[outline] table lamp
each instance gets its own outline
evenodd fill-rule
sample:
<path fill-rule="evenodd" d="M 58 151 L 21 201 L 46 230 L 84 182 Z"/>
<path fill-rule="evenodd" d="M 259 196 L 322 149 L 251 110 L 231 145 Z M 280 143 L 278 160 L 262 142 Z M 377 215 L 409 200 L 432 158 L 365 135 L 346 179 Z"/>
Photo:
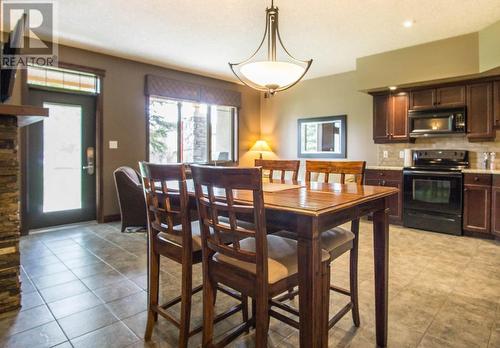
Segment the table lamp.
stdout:
<path fill-rule="evenodd" d="M 272 152 L 272 150 L 265 140 L 257 140 L 253 146 L 251 147 L 250 151 L 254 151 L 259 152 L 259 159 L 262 159 L 263 157 L 263 152 Z"/>

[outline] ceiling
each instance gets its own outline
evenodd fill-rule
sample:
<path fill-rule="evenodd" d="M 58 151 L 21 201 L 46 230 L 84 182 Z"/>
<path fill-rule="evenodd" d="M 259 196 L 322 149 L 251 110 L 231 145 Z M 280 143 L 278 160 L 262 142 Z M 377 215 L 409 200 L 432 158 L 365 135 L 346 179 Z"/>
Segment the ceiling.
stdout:
<path fill-rule="evenodd" d="M 268 0 L 63 0 L 55 0 L 58 4 L 58 30 L 60 43 L 153 64 L 230 80 L 234 80 L 227 63 L 240 61 L 248 57 L 256 48 L 262 37 L 265 23 L 265 8 L 271 4 Z M 293 55 L 300 59 L 315 59 L 307 78 L 323 76 L 355 70 L 355 58 L 478 31 L 500 19 L 500 0 L 274 0 L 280 10 L 280 32 L 286 46 Z M 415 20 L 413 28 L 404 28 L 402 24 L 406 20 Z"/>

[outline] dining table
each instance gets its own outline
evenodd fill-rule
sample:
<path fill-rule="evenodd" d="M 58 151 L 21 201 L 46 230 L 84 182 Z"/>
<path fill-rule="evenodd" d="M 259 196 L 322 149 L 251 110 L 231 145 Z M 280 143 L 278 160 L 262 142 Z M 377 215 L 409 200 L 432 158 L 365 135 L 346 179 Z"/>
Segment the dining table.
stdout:
<path fill-rule="evenodd" d="M 389 237 L 388 200 L 400 190 L 391 187 L 360 185 L 353 183 L 341 184 L 337 183 L 297 182 L 264 179 L 263 185 L 266 220 L 267 225 L 297 233 L 299 292 L 299 310 L 300 314 L 299 325 L 300 348 L 328 347 L 328 325 L 324 322 L 327 318 L 322 315 L 323 307 L 330 304 L 323 303 L 321 261 L 321 234 L 335 227 L 371 214 L 373 227 L 375 303 L 375 325 L 377 347 L 387 347 L 388 327 L 388 277 Z M 248 191 L 233 190 L 234 200 L 243 204 L 252 202 L 252 193 Z M 194 197 L 194 189 L 192 183 L 187 184 L 190 197 Z"/>

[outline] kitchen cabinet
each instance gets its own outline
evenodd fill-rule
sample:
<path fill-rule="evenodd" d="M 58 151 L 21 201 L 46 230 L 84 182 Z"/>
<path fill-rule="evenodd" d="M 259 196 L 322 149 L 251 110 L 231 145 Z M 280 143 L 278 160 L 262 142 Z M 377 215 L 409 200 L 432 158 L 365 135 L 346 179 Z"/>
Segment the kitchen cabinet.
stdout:
<path fill-rule="evenodd" d="M 493 105 L 493 82 L 485 82 L 481 83 L 471 84 L 467 85 L 467 136 L 470 141 L 481 141 L 495 138 Z"/>
<path fill-rule="evenodd" d="M 464 231 L 488 234 L 490 234 L 491 218 L 491 212 L 492 208 L 491 201 L 492 196 L 491 175 L 487 174 L 470 174 L 468 173 L 464 175 L 464 203 L 463 226 Z"/>
<path fill-rule="evenodd" d="M 495 81 L 493 85 L 493 105 L 494 119 L 494 123 L 495 127 L 500 127 L 500 81 Z"/>
<path fill-rule="evenodd" d="M 399 193 L 388 198 L 387 202 L 389 210 L 389 218 L 391 223 L 396 224 L 402 224 L 403 212 L 403 182 L 402 171 L 396 170 L 373 170 L 367 169 L 365 175 L 365 184 L 368 185 L 377 186 L 394 187 L 399 189 Z"/>
<path fill-rule="evenodd" d="M 459 86 L 453 86 L 438 88 L 436 90 L 436 106 L 438 107 L 447 108 L 464 106 L 466 103 L 466 90 L 465 86 L 461 85 Z"/>
<path fill-rule="evenodd" d="M 409 142 L 408 125 L 408 115 L 409 97 L 407 93 L 399 93 L 397 94 L 389 94 L 375 95 L 374 98 L 373 121 L 373 138 L 375 143 L 394 143 Z"/>
<path fill-rule="evenodd" d="M 433 88 L 431 89 L 415 90 L 410 93 L 410 109 L 415 110 L 434 108 L 436 101 L 436 89 Z"/>
<path fill-rule="evenodd" d="M 373 98 L 373 138 L 375 143 L 385 143 L 389 141 L 389 131 L 388 127 L 389 123 L 388 119 L 389 115 L 389 95 L 375 95 Z"/>
<path fill-rule="evenodd" d="M 456 86 L 449 86 L 437 88 L 424 89 L 411 91 L 410 96 L 410 109 L 415 110 L 438 108 L 447 108 L 464 106 L 466 103 L 466 91 L 465 86 L 461 85 Z"/>
<path fill-rule="evenodd" d="M 493 175 L 492 193 L 491 226 L 491 232 L 495 237 L 500 237 L 500 175 Z"/>

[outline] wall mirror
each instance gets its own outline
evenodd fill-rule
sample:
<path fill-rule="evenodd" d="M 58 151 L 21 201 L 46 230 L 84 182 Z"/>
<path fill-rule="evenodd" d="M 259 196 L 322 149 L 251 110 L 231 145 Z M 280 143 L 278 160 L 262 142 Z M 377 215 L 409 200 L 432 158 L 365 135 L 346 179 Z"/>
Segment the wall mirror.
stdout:
<path fill-rule="evenodd" d="M 347 145 L 346 121 L 347 115 L 342 115 L 338 116 L 332 116 L 312 118 L 304 118 L 298 119 L 298 158 L 346 158 L 346 143 Z"/>

